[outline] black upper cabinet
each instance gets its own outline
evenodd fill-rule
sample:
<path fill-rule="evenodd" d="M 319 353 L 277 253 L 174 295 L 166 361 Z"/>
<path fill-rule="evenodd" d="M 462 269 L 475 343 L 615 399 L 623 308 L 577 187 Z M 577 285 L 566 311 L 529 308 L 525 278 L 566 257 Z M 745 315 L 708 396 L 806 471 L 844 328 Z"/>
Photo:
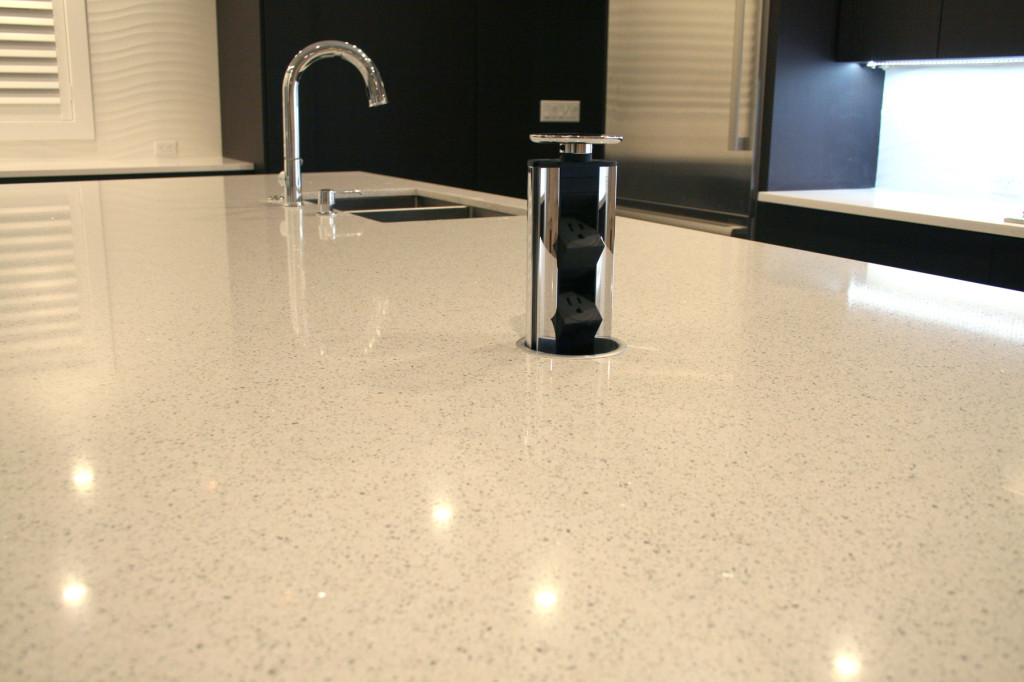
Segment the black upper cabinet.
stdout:
<path fill-rule="evenodd" d="M 951 58 L 989 56 L 1024 56 L 1024 0 L 943 0 L 942 15 L 942 28 L 938 48 L 938 58 Z"/>
<path fill-rule="evenodd" d="M 865 61 L 883 59 L 901 59 L 934 58 L 937 50 L 940 27 L 942 0 L 843 0 L 840 7 L 837 52 L 837 61 Z"/>
<path fill-rule="evenodd" d="M 987 57 L 1024 55 L 1024 0 L 904 0 L 900 3 L 889 0 L 842 0 L 838 30 L 837 61 L 850 61 Z"/>

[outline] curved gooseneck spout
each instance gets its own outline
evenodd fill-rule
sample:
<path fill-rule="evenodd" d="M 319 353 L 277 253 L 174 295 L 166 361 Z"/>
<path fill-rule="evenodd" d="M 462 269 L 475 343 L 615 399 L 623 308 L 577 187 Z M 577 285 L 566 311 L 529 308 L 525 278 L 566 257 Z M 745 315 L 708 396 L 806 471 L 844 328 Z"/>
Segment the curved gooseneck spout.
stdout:
<path fill-rule="evenodd" d="M 340 57 L 356 67 L 364 79 L 369 106 L 379 106 L 387 103 L 387 96 L 377 67 L 365 52 L 353 45 L 342 41 L 319 41 L 308 46 L 297 53 L 285 71 L 282 86 L 284 142 L 284 175 L 285 193 L 284 202 L 286 206 L 300 206 L 302 201 L 300 144 L 299 137 L 299 103 L 298 88 L 301 74 L 314 62 L 327 57 Z"/>

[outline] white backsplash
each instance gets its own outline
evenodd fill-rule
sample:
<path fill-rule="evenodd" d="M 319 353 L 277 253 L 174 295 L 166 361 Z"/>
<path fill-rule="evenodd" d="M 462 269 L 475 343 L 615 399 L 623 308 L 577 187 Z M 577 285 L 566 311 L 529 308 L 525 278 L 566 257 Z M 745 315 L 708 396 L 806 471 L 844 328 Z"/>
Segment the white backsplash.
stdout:
<path fill-rule="evenodd" d="M 882 111 L 876 187 L 881 188 L 981 199 L 1024 198 L 1024 64 L 891 67 L 886 72 Z"/>

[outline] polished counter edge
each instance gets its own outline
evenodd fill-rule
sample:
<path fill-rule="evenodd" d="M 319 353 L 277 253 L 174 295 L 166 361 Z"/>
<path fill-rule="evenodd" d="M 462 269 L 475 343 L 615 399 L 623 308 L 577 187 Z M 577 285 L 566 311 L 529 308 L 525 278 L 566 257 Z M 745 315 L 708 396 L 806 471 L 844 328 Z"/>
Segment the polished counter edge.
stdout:
<path fill-rule="evenodd" d="M 882 189 L 842 189 L 838 190 L 815 190 L 759 192 L 758 201 L 884 219 L 901 221 L 946 228 L 1013 237 L 1024 238 L 1024 226 L 1004 222 L 1007 217 L 1020 217 L 1024 208 L 1024 201 L 1009 199 L 978 200 L 959 197 L 951 197 Z"/>
<path fill-rule="evenodd" d="M 239 172 L 253 171 L 254 165 L 250 162 L 223 157 L 172 157 L 168 158 L 114 159 L 79 159 L 37 160 L 15 159 L 0 161 L 0 178 L 19 178 L 93 176 L 135 174 Z"/>

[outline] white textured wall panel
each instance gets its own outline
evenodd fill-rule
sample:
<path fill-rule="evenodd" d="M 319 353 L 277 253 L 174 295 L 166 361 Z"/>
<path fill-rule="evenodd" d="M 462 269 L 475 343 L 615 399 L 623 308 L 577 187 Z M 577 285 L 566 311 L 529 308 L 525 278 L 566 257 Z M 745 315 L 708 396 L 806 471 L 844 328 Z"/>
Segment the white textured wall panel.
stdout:
<path fill-rule="evenodd" d="M 91 0 L 87 3 L 96 137 L 92 141 L 14 142 L 0 144 L 0 158 L 9 163 L 15 159 L 95 159 L 102 160 L 152 158 L 155 140 L 175 140 L 181 157 L 217 157 L 221 155 L 220 118 L 215 0 Z"/>

